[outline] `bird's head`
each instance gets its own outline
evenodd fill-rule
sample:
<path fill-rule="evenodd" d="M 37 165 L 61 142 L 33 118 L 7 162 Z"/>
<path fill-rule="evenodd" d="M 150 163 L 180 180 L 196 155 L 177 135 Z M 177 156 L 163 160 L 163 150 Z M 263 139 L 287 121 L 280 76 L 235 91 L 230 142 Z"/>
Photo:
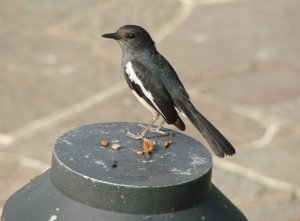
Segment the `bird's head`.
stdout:
<path fill-rule="evenodd" d="M 148 32 L 143 28 L 139 26 L 133 25 L 126 25 L 121 27 L 116 31 L 117 32 L 104 34 L 103 33 L 102 37 L 109 38 L 116 40 L 119 44 L 123 51 L 124 52 L 129 50 L 134 51 L 138 50 L 142 50 L 146 48 L 154 48 L 155 50 L 155 44 Z"/>

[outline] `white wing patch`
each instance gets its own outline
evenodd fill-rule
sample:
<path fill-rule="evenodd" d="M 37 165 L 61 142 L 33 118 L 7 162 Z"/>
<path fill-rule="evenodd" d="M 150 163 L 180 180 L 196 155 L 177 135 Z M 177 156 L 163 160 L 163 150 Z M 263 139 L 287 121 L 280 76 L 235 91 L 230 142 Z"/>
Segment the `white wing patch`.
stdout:
<path fill-rule="evenodd" d="M 158 112 L 149 104 L 141 97 L 133 90 L 132 91 L 135 96 L 140 102 L 140 103 L 146 107 L 153 115 L 156 115 Z"/>
<path fill-rule="evenodd" d="M 162 116 L 164 116 L 160 109 L 158 107 L 155 103 L 152 95 L 151 92 L 146 90 L 141 81 L 137 76 L 132 66 L 132 63 L 129 61 L 125 66 L 125 71 L 129 78 L 131 82 L 133 82 L 138 85 L 139 85 L 142 90 L 143 94 L 147 97 L 156 108 Z M 134 93 L 140 102 L 148 109 L 153 113 L 153 112 L 149 107 L 149 106 L 152 108 L 147 102 L 146 103 L 136 92 Z M 141 101 L 143 100 L 143 102 Z M 148 105 L 145 105 L 146 104 Z"/>

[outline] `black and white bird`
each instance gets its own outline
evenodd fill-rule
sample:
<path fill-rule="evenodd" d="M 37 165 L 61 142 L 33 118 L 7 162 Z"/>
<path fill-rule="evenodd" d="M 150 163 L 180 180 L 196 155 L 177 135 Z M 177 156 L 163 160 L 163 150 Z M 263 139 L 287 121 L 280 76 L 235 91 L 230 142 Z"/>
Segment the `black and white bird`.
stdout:
<path fill-rule="evenodd" d="M 155 44 L 148 32 L 142 27 L 134 25 L 126 25 L 121 27 L 115 32 L 102 35 L 104 37 L 116 40 L 119 44 L 123 52 L 122 61 L 122 67 L 126 81 L 133 93 L 144 106 L 152 112 L 153 118 L 147 127 L 145 127 L 141 133 L 136 135 L 128 132 L 127 135 L 136 139 L 142 139 L 148 131 L 160 133 L 165 133 L 160 130 L 164 123 L 173 124 L 182 131 L 185 130 L 185 125 L 179 115 L 187 116 L 192 123 L 201 133 L 211 147 L 213 151 L 217 156 L 222 157 L 235 154 L 235 150 L 228 140 L 200 113 L 196 109 L 191 102 L 189 96 L 174 69 L 169 63 L 156 49 Z M 162 123 L 156 128 L 151 127 L 161 114 L 163 119 Z"/>

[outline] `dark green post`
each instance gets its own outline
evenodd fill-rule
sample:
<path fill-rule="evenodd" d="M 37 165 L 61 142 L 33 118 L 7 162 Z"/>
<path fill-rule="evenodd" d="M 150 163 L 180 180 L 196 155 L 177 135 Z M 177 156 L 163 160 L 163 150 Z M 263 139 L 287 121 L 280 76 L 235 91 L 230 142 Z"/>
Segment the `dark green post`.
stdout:
<path fill-rule="evenodd" d="M 54 221 L 58 220 L 69 221 L 109 221 L 113 220 L 124 221 L 150 220 L 205 221 L 218 221 L 222 220 L 235 221 L 247 220 L 243 214 L 211 183 L 212 159 L 210 153 L 197 141 L 192 138 L 181 133 L 166 129 L 170 134 L 166 136 L 158 136 L 154 134 L 148 134 L 148 138 L 155 141 L 155 150 L 150 156 L 137 156 L 133 150 L 142 149 L 143 142 L 126 137 L 126 131 L 137 132 L 141 129 L 134 123 L 104 123 L 80 127 L 63 134 L 56 142 L 53 153 L 52 168 L 18 191 L 7 201 L 3 211 L 3 221 Z M 100 139 L 106 139 L 111 144 L 107 147 L 100 147 Z M 163 148 L 164 144 L 169 138 L 174 142 L 167 148 Z M 114 143 L 120 144 L 120 148 L 116 150 L 110 147 Z"/>

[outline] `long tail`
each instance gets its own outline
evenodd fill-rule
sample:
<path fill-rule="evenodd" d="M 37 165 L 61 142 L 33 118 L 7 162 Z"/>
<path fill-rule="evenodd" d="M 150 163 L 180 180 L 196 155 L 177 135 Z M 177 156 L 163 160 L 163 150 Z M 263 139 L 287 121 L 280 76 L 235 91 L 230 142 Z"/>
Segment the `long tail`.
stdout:
<path fill-rule="evenodd" d="M 197 110 L 190 101 L 186 101 L 184 102 L 176 102 L 176 106 L 182 111 L 185 113 L 185 114 L 193 124 L 200 132 L 206 140 L 212 149 L 215 154 L 220 157 L 224 157 L 226 155 L 231 155 L 235 154 L 235 150 L 233 146 L 231 144 L 213 125 L 200 113 Z"/>

